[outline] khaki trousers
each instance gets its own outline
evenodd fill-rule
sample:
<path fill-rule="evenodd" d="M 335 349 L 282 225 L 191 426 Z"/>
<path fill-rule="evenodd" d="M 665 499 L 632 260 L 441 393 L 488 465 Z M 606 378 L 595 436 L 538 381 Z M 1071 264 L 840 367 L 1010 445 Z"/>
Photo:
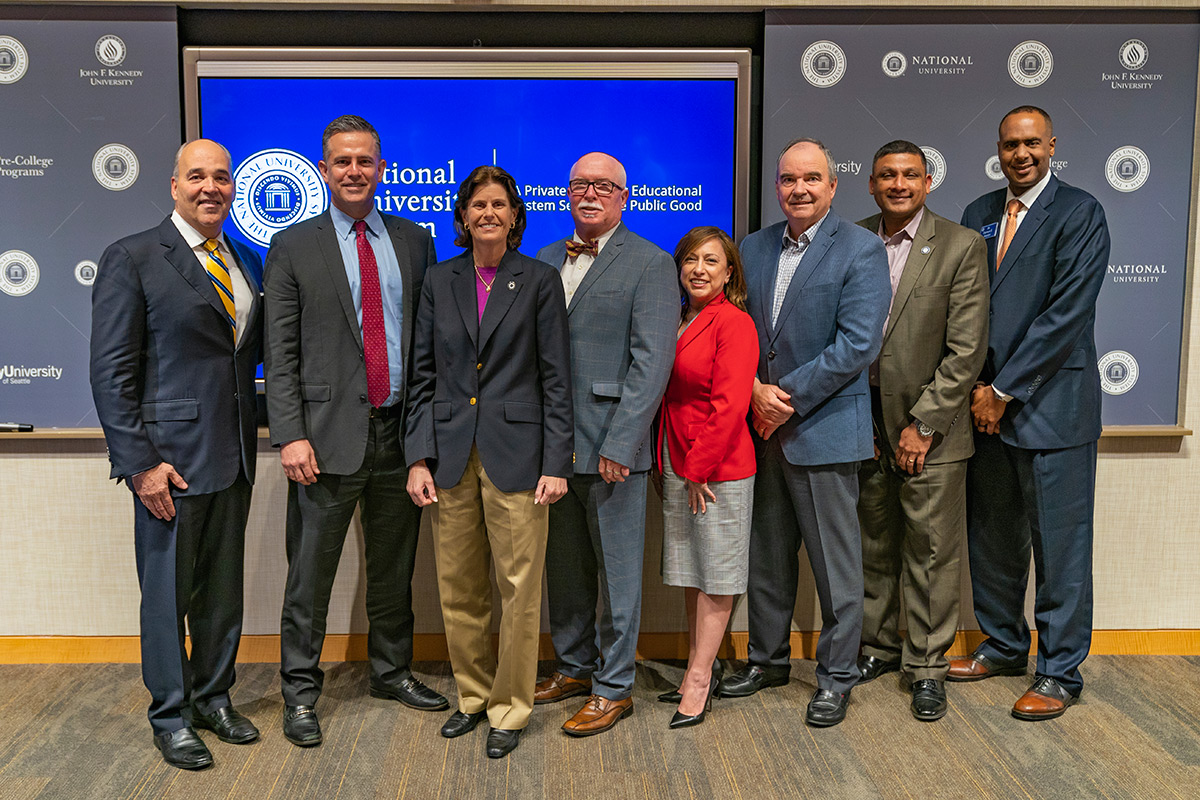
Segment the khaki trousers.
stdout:
<path fill-rule="evenodd" d="M 900 661 L 902 670 L 912 681 L 927 679 L 944 680 L 950 666 L 945 652 L 953 645 L 958 625 L 962 546 L 966 537 L 966 461 L 924 465 L 922 472 L 912 476 L 900 472 L 888 453 L 876 461 L 862 463 L 858 509 L 862 535 L 864 585 L 863 654 L 887 661 Z M 901 639 L 900 599 L 903 594 L 907 636 Z"/>
<path fill-rule="evenodd" d="M 443 618 L 450 658 L 459 693 L 458 710 L 473 714 L 486 709 L 491 727 L 507 730 L 525 729 L 532 709 L 539 644 L 542 578 L 548 531 L 548 506 L 533 504 L 535 490 L 504 494 L 488 478 L 474 445 L 463 477 L 455 487 L 437 489 L 438 502 L 430 506 L 433 537 Z M 494 653 L 491 638 L 493 603 L 488 564 L 493 561 L 501 599 L 501 616 L 498 659 Z"/>

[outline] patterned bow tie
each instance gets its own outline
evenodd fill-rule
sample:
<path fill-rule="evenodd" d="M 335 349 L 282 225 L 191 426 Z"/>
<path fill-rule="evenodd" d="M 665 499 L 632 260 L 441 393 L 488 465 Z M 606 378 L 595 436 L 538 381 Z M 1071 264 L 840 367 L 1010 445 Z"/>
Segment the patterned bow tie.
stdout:
<path fill-rule="evenodd" d="M 571 257 L 577 257 L 582 254 L 586 254 L 595 257 L 598 253 L 598 244 L 597 240 L 592 240 L 585 242 L 577 242 L 569 239 L 566 243 L 567 254 Z"/>

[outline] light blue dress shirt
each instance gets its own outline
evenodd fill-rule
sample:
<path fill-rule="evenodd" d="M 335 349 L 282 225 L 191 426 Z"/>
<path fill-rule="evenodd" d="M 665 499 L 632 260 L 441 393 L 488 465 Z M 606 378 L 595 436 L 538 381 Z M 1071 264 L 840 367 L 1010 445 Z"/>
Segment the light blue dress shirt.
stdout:
<path fill-rule="evenodd" d="M 378 270 L 386 337 L 390 383 L 390 393 L 383 406 L 390 406 L 401 401 L 405 374 L 402 338 L 403 310 L 403 281 L 396 254 L 380 213 L 374 208 L 365 219 L 367 239 L 374 253 Z M 331 204 L 330 213 L 338 240 L 360 330 L 362 325 L 362 292 L 358 256 L 357 237 L 353 227 L 355 220 Z"/>

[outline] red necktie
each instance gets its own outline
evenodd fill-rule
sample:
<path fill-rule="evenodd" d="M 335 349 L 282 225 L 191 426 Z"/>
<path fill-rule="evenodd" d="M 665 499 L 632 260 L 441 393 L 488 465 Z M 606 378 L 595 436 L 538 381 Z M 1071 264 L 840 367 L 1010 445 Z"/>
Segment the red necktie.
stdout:
<path fill-rule="evenodd" d="M 386 334 L 382 305 L 381 291 L 377 264 L 373 250 L 366 236 L 366 222 L 358 219 L 354 224 L 357 245 L 361 287 L 362 333 L 368 388 L 368 400 L 373 407 L 380 407 L 390 394 L 390 382 Z"/>
<path fill-rule="evenodd" d="M 585 242 L 577 242 L 573 240 L 566 240 L 566 247 L 569 257 L 577 257 L 582 254 L 587 254 L 595 257 L 598 252 L 598 244 L 597 240 L 592 240 Z"/>

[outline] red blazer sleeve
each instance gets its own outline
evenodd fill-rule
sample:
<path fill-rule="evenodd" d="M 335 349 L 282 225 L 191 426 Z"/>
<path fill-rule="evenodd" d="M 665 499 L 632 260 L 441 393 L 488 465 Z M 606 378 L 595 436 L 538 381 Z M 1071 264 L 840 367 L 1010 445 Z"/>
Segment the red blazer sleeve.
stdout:
<path fill-rule="evenodd" d="M 710 480 L 721 465 L 735 451 L 741 437 L 748 438 L 747 417 L 759 356 L 757 331 L 749 315 L 726 302 L 720 310 L 713 324 L 715 329 L 710 407 L 707 417 L 698 431 L 680 469 L 675 470 L 681 477 L 698 482 Z M 753 475 L 753 461 L 748 469 Z"/>

